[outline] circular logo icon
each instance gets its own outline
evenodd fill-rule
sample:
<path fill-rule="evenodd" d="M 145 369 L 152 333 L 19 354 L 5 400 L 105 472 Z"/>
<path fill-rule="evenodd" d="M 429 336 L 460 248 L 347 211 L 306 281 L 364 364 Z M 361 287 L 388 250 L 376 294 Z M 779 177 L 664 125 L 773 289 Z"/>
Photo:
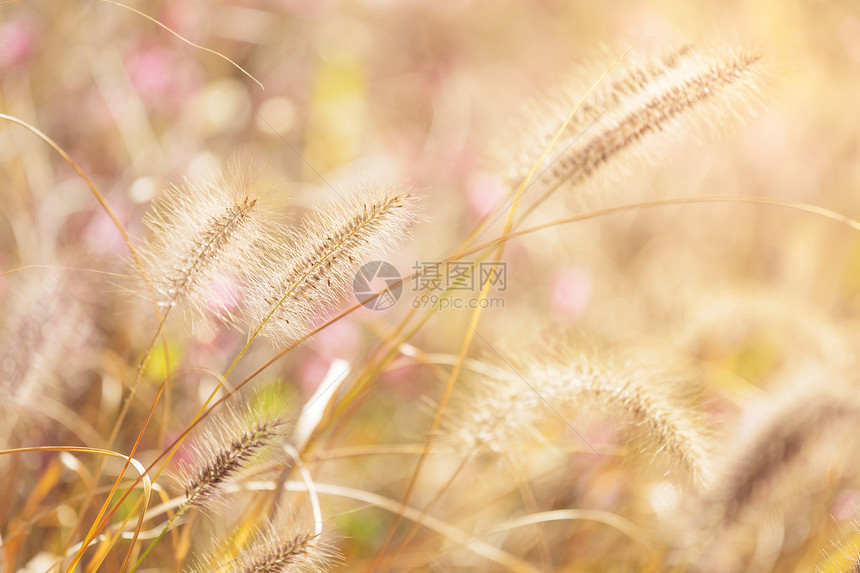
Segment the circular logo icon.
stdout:
<path fill-rule="evenodd" d="M 359 268 L 354 277 L 353 284 L 353 289 L 356 299 L 364 306 L 373 310 L 385 310 L 392 307 L 400 298 L 402 291 L 401 275 L 393 265 L 385 261 L 371 261 Z M 369 298 L 378 293 L 380 294 L 374 298 Z"/>

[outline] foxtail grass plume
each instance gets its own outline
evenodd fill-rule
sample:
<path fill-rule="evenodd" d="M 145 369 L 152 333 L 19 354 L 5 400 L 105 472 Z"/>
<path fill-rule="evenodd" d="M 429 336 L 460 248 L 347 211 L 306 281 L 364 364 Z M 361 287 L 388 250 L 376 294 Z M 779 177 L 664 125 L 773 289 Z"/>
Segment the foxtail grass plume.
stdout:
<path fill-rule="evenodd" d="M 34 274 L 12 277 L 7 303 L 0 314 L 0 387 L 0 447 L 4 447 L 11 435 L 16 432 L 21 413 L 26 411 L 37 415 L 43 411 L 42 399 L 56 399 L 61 395 L 59 391 L 75 369 L 75 357 L 80 356 L 90 340 L 94 329 L 91 316 L 92 306 L 86 298 L 87 283 L 80 277 L 65 271 L 41 270 L 27 271 Z"/>
<path fill-rule="evenodd" d="M 618 164 L 621 157 L 654 159 L 659 153 L 659 142 L 655 137 L 678 137 L 723 123 L 729 116 L 744 114 L 758 93 L 761 57 L 757 53 L 727 49 L 703 49 L 684 46 L 666 57 L 630 67 L 618 80 L 606 79 L 606 86 L 598 86 L 576 113 L 544 160 L 537 166 L 532 183 L 540 179 L 529 208 L 533 209 L 562 185 L 577 189 L 610 164 Z M 533 167 L 556 132 L 560 130 L 586 91 L 567 89 L 524 119 L 536 127 L 527 138 L 526 151 L 507 154 L 498 158 L 506 165 L 512 166 L 512 187 L 516 186 Z"/>
<path fill-rule="evenodd" d="M 679 61 L 692 50 L 692 46 L 686 43 L 662 58 L 643 59 L 636 50 L 625 56 L 602 82 L 596 84 L 587 98 L 581 99 L 585 93 L 582 79 L 566 79 L 553 88 L 542 98 L 531 99 L 525 103 L 516 127 L 511 129 L 504 142 L 495 142 L 492 146 L 494 158 L 501 165 L 506 166 L 505 179 L 510 189 L 515 188 L 528 174 L 543 152 L 552 142 L 558 131 L 562 129 L 549 160 L 558 155 L 557 151 L 568 147 L 604 114 L 622 104 L 625 98 L 632 98 L 652 83 L 678 65 Z M 511 157 L 511 142 L 516 142 L 519 147 L 516 157 Z M 540 174 L 546 166 L 545 162 L 535 173 Z M 577 113 L 570 117 L 575 108 Z"/>
<path fill-rule="evenodd" d="M 812 450 L 824 451 L 821 442 L 829 440 L 840 426 L 850 425 L 860 412 L 860 401 L 853 394 L 832 388 L 817 388 L 815 392 L 793 389 L 782 396 L 775 396 L 756 428 L 745 433 L 742 446 L 730 448 L 719 479 L 715 485 L 712 501 L 722 508 L 721 517 L 724 522 L 730 523 L 740 518 L 744 512 L 751 509 L 763 491 L 775 491 L 772 481 L 787 478 L 792 481 L 805 471 L 811 469 L 808 464 Z"/>
<path fill-rule="evenodd" d="M 713 486 L 703 493 L 692 517 L 694 526 L 688 529 L 698 533 L 690 538 L 688 551 L 698 557 L 697 561 L 719 564 L 721 571 L 745 571 L 745 560 L 751 557 L 769 528 L 792 519 L 804 519 L 814 493 L 826 484 L 828 472 L 837 467 L 844 471 L 846 463 L 856 472 L 856 458 L 860 445 L 856 438 L 856 421 L 860 411 L 860 402 L 853 391 L 831 383 L 812 388 L 791 386 L 778 392 L 760 409 L 752 427 L 743 427 L 734 443 L 729 443 Z"/>
<path fill-rule="evenodd" d="M 567 424 L 575 415 L 600 414 L 621 425 L 627 438 L 660 461 L 661 466 L 679 477 L 682 482 L 700 485 L 712 480 L 710 439 L 700 422 L 697 413 L 668 394 L 666 386 L 673 382 L 671 375 L 641 365 L 617 364 L 610 357 L 588 352 L 572 352 L 562 359 L 552 358 L 545 362 L 529 359 L 517 364 L 515 373 L 507 368 L 499 368 L 482 385 L 477 394 L 465 399 L 452 417 L 447 430 L 470 450 L 481 449 L 502 453 L 516 450 L 516 444 L 533 439 L 544 440 L 541 429 L 548 417 L 562 417 Z"/>
<path fill-rule="evenodd" d="M 285 417 L 265 416 L 255 413 L 244 417 L 230 411 L 210 426 L 193 450 L 194 465 L 182 468 L 180 480 L 185 484 L 186 506 L 197 506 L 208 505 L 218 498 L 225 484 L 250 463 L 273 448 L 289 429 Z"/>
<path fill-rule="evenodd" d="M 268 213 L 261 207 L 261 184 L 257 175 L 237 165 L 210 181 L 187 183 L 182 187 L 172 187 L 154 204 L 146 222 L 152 233 L 150 241 L 141 248 L 146 277 L 155 290 L 158 305 L 166 312 L 179 305 L 198 320 L 216 316 L 229 321 L 239 301 L 243 277 L 249 266 L 249 254 L 263 249 L 271 239 L 272 223 Z"/>
<path fill-rule="evenodd" d="M 280 518 L 266 524 L 243 548 L 216 546 L 206 558 L 191 571 L 195 573 L 272 573 L 314 573 L 328 570 L 331 565 L 339 561 L 339 555 L 333 550 L 316 534 L 309 530 L 303 530 L 294 523 L 281 524 L 284 520 Z M 238 553 L 233 558 L 225 559 L 225 554 Z"/>
<path fill-rule="evenodd" d="M 325 571 L 329 562 L 336 560 L 333 553 L 313 533 L 307 532 L 290 535 L 270 525 L 256 536 L 251 545 L 235 560 L 230 573 L 292 573 Z"/>
<path fill-rule="evenodd" d="M 0 390 L 4 399 L 24 404 L 31 402 L 45 384 L 56 379 L 62 362 L 68 358 L 69 352 L 86 339 L 92 328 L 84 299 L 84 287 L 79 279 L 63 271 L 39 271 L 39 276 L 16 277 L 9 296 L 10 300 L 0 320 L 0 333 L 5 344 L 0 350 Z"/>
<path fill-rule="evenodd" d="M 285 343 L 300 339 L 331 305 L 347 292 L 347 287 L 362 264 L 383 256 L 406 235 L 408 227 L 415 217 L 415 200 L 410 193 L 384 185 L 374 187 L 365 185 L 353 194 L 315 211 L 293 236 L 293 241 L 273 252 L 262 262 L 247 298 L 248 320 L 252 333 L 261 332 Z"/>

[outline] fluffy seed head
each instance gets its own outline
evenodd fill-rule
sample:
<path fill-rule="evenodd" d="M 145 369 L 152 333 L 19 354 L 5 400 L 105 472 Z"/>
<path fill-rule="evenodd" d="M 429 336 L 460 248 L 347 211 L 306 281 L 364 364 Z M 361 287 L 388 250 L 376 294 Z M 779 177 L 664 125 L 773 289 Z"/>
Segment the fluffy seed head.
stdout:
<path fill-rule="evenodd" d="M 809 468 L 810 455 L 814 449 L 823 453 L 825 444 L 832 441 L 834 431 L 851 424 L 860 412 L 860 403 L 852 393 L 833 388 L 818 388 L 813 392 L 806 389 L 791 388 L 774 397 L 754 428 L 745 431 L 740 443 L 729 449 L 726 459 L 721 465 L 723 469 L 709 497 L 708 506 L 719 508 L 720 519 L 725 525 L 736 521 L 758 501 L 763 493 L 773 489 L 775 481 L 803 481 L 796 479 Z"/>
<path fill-rule="evenodd" d="M 259 330 L 282 342 L 288 342 L 301 338 L 326 309 L 347 292 L 347 287 L 362 264 L 382 256 L 405 236 L 408 226 L 414 218 L 415 208 L 413 195 L 386 186 L 374 187 L 366 186 L 351 196 L 330 204 L 314 212 L 294 236 L 292 243 L 275 251 L 263 261 L 247 298 L 248 320 L 252 332 Z"/>
<path fill-rule="evenodd" d="M 328 566 L 339 561 L 339 555 L 314 533 L 306 529 L 302 529 L 294 523 L 285 523 L 285 518 L 280 518 L 268 523 L 254 535 L 246 547 L 240 549 L 218 545 L 193 571 L 201 573 L 223 572 L 236 573 L 309 573 L 327 570 Z"/>
<path fill-rule="evenodd" d="M 223 486 L 254 459 L 276 444 L 284 435 L 287 429 L 287 421 L 281 417 L 263 417 L 248 423 L 248 416 L 243 419 L 235 413 L 231 412 L 214 423 L 194 449 L 193 457 L 198 460 L 193 467 L 185 467 L 182 471 L 188 505 L 202 505 L 211 504 L 217 497 Z M 252 414 L 252 418 L 260 414 Z"/>
<path fill-rule="evenodd" d="M 550 145 L 558 130 L 565 126 L 553 150 L 558 151 L 568 147 L 604 114 L 621 105 L 625 99 L 633 98 L 662 76 L 677 66 L 680 60 L 692 50 L 691 45 L 683 45 L 662 58 L 642 59 L 635 51 L 627 55 L 604 81 L 596 85 L 588 97 L 582 101 L 585 91 L 582 80 L 570 79 L 563 81 L 542 98 L 529 101 L 525 103 L 519 125 L 504 139 L 517 142 L 519 148 L 517 158 L 510 157 L 509 145 L 494 144 L 494 154 L 499 164 L 507 167 L 505 177 L 510 188 L 515 188 L 527 175 L 546 147 Z M 535 173 L 539 174 L 546 168 L 545 164 Z M 578 105 L 578 110 L 571 118 L 570 115 Z M 559 153 L 550 153 L 551 157 L 556 157 Z"/>
<path fill-rule="evenodd" d="M 655 136 L 680 136 L 722 123 L 730 116 L 746 111 L 753 96 L 757 93 L 760 59 L 758 54 L 721 49 L 707 50 L 685 46 L 664 58 L 622 67 L 616 80 L 611 76 L 588 97 L 564 129 L 552 149 L 537 168 L 532 182 L 538 181 L 537 197 L 528 208 L 533 209 L 561 186 L 579 187 L 608 165 L 617 163 L 622 154 L 632 157 L 641 156 L 650 160 L 658 147 Z M 513 158 L 501 158 L 505 165 L 514 165 L 509 178 L 513 189 L 527 175 L 579 102 L 584 90 L 569 90 L 556 96 L 553 104 L 546 104 L 527 116 L 527 121 L 537 127 L 527 139 L 526 151 Z"/>
<path fill-rule="evenodd" d="M 334 559 L 334 555 L 314 534 L 307 532 L 300 533 L 290 536 L 272 527 L 268 527 L 260 533 L 249 548 L 238 558 L 232 571 L 236 573 L 283 573 L 321 571 L 326 569 L 326 564 Z"/>
<path fill-rule="evenodd" d="M 257 176 L 237 167 L 205 182 L 186 182 L 183 187 L 172 187 L 154 205 L 146 221 L 152 232 L 151 240 L 141 249 L 146 275 L 156 292 L 158 305 L 165 311 L 181 305 L 197 319 L 214 316 L 229 319 L 239 297 L 243 276 L 249 270 L 248 254 L 260 249 L 270 240 L 271 221 L 260 203 L 261 187 Z"/>
<path fill-rule="evenodd" d="M 17 277 L 12 284 L 9 302 L 0 319 L 0 337 L 5 343 L 0 349 L 0 392 L 5 400 L 11 400 L 21 404 L 32 404 L 40 389 L 56 379 L 62 364 L 68 369 L 68 359 L 88 336 L 92 328 L 80 278 L 63 271 L 39 271 L 38 275 Z"/>
<path fill-rule="evenodd" d="M 860 445 L 856 440 L 856 420 L 860 412 L 860 404 L 853 390 L 824 385 L 813 388 L 792 386 L 776 393 L 758 410 L 756 418 L 749 426 L 742 426 L 734 442 L 729 444 L 719 465 L 721 469 L 711 487 L 701 493 L 690 518 L 693 524 L 687 528 L 687 541 L 681 544 L 701 562 L 716 564 L 719 569 L 727 571 L 742 570 L 744 558 L 755 550 L 757 538 L 766 537 L 768 528 L 787 519 L 786 515 L 807 511 L 810 496 L 827 481 L 826 477 L 834 465 L 841 467 L 855 459 Z"/>
<path fill-rule="evenodd" d="M 486 383 L 482 392 L 454 416 L 449 430 L 470 448 L 481 448 L 503 453 L 512 449 L 514 444 L 530 437 L 541 439 L 542 420 L 548 415 L 562 417 L 567 422 L 580 414 L 601 413 L 623 426 L 627 437 L 664 462 L 663 466 L 674 470 L 688 481 L 698 484 L 707 483 L 712 477 L 710 458 L 710 440 L 702 429 L 694 412 L 669 396 L 665 386 L 672 380 L 667 374 L 639 365 L 617 365 L 609 358 L 589 353 L 572 353 L 561 362 L 553 360 L 542 363 L 531 360 L 515 367 L 516 372 L 501 368 Z"/>

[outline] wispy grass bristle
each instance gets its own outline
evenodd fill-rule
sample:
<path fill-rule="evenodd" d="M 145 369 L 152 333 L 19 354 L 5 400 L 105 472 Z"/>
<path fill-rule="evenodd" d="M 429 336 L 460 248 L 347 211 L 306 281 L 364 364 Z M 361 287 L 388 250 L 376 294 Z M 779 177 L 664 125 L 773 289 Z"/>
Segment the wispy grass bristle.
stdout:
<path fill-rule="evenodd" d="M 249 548 L 237 559 L 232 571 L 236 573 L 268 573 L 315 572 L 327 569 L 327 565 L 337 560 L 336 556 L 314 533 L 306 532 L 289 535 L 269 525 L 256 537 Z"/>
<path fill-rule="evenodd" d="M 312 548 L 311 544 L 314 538 L 313 534 L 301 534 L 283 541 L 275 540 L 267 540 L 252 549 L 253 553 L 247 555 L 249 563 L 239 570 L 243 573 L 282 573 L 298 566 L 307 559 L 308 553 Z"/>
<path fill-rule="evenodd" d="M 703 493 L 694 511 L 691 542 L 692 552 L 721 565 L 727 571 L 740 570 L 746 556 L 754 551 L 757 537 L 775 521 L 780 523 L 788 515 L 805 512 L 811 495 L 824 484 L 823 480 L 834 465 L 843 468 L 848 461 L 846 451 L 857 455 L 859 443 L 856 438 L 856 420 L 860 412 L 860 404 L 854 392 L 837 384 L 815 387 L 791 386 L 776 393 L 761 410 L 751 428 L 743 426 L 719 464 L 720 470 L 712 486 Z"/>
<path fill-rule="evenodd" d="M 662 460 L 661 466 L 680 476 L 682 481 L 700 485 L 709 482 L 713 476 L 710 439 L 695 411 L 669 395 L 669 388 L 675 386 L 673 377 L 640 364 L 618 364 L 610 357 L 588 352 L 573 352 L 560 359 L 556 357 L 545 360 L 526 359 L 514 366 L 516 373 L 505 367 L 497 367 L 498 374 L 490 380 L 486 380 L 479 394 L 470 398 L 471 404 L 463 406 L 453 418 L 448 429 L 464 441 L 468 449 L 483 449 L 501 453 L 508 451 L 512 445 L 532 437 L 540 438 L 539 431 L 546 418 L 563 417 L 565 422 L 584 414 L 605 416 L 622 426 L 628 439 L 642 446 L 642 450 Z"/>
<path fill-rule="evenodd" d="M 291 573 L 314 573 L 327 570 L 340 561 L 340 556 L 318 534 L 303 529 L 295 523 L 286 523 L 286 518 L 280 517 L 267 523 L 253 535 L 244 548 L 228 547 L 218 544 L 206 558 L 194 569 L 195 573 Z M 233 555 L 228 560 L 224 557 L 228 555 Z"/>
<path fill-rule="evenodd" d="M 618 15 L 593 2 L 390 2 L 396 9 L 372 10 L 346 2 L 209 2 L 97 2 L 92 10 L 10 0 L 0 5 L 0 143 L 0 573 L 81 572 L 305 573 L 327 571 L 576 571 L 746 573 L 805 571 L 860 573 L 860 399 L 856 374 L 860 309 L 859 112 L 852 101 L 860 90 L 857 0 L 759 5 L 712 13 L 719 26 L 739 15 L 743 35 L 775 36 L 773 64 L 757 50 L 639 35 L 622 46 L 624 29 L 663 30 L 690 10 L 666 14 L 666 1 Z M 536 77 L 576 59 L 580 70 L 525 107 L 520 122 L 501 132 L 497 126 Z M 759 107 L 771 68 L 786 99 L 742 135 L 714 146 L 689 145 L 735 127 Z M 392 171 L 411 175 L 429 194 L 434 218 L 409 244 L 420 201 L 405 182 L 382 179 Z M 265 91 L 209 60 L 218 45 L 262 71 Z M 292 219 L 281 209 L 276 179 L 302 199 Z M 198 167 L 220 162 L 225 149 L 249 153 L 202 177 Z M 597 33 L 611 46 L 588 64 L 586 43 Z M 120 282 L 140 300 L 130 306 L 103 283 Z M 164 190 L 154 187 L 179 171 L 189 176 Z M 347 172 L 362 178 L 334 188 Z M 198 331 L 175 328 L 183 317 Z M 271 176 L 254 161 L 272 162 Z"/>
<path fill-rule="evenodd" d="M 556 103 L 545 106 L 527 117 L 532 125 L 540 126 L 533 136 L 527 137 L 526 152 L 504 163 L 515 165 L 513 190 L 531 170 L 556 133 L 564 126 L 559 138 L 541 163 L 536 166 L 530 185 L 537 184 L 529 203 L 529 213 L 562 186 L 578 189 L 611 164 L 617 164 L 623 156 L 627 159 L 624 168 L 637 156 L 651 160 L 659 155 L 660 143 L 654 136 L 682 138 L 698 132 L 703 125 L 710 128 L 724 123 L 729 116 L 745 114 L 757 96 L 761 73 L 760 54 L 722 49 L 707 50 L 685 46 L 666 57 L 634 66 L 618 80 L 606 79 L 604 87 L 599 84 L 565 126 L 586 90 L 573 90 L 567 95 L 555 96 Z"/>
<path fill-rule="evenodd" d="M 197 320 L 215 316 L 229 321 L 240 299 L 243 280 L 250 267 L 249 254 L 266 247 L 273 238 L 271 232 L 275 228 L 269 215 L 262 206 L 261 195 L 265 190 L 258 175 L 246 167 L 237 165 L 205 182 L 187 182 L 181 187 L 172 187 L 154 204 L 146 222 L 151 231 L 151 239 L 141 250 L 146 276 L 156 291 L 158 305 L 166 312 L 179 305 Z"/>
<path fill-rule="evenodd" d="M 853 395 L 829 387 L 815 392 L 793 390 L 782 396 L 776 396 L 755 430 L 745 432 L 741 442 L 729 450 L 728 457 L 721 466 L 723 470 L 715 485 L 713 501 L 722 509 L 721 518 L 724 523 L 730 523 L 740 518 L 743 513 L 751 509 L 761 492 L 771 490 L 771 480 L 798 477 L 791 473 L 808 465 L 810 450 L 821 449 L 821 441 L 831 438 L 831 431 L 860 414 L 860 402 Z"/>
<path fill-rule="evenodd" d="M 288 429 L 287 419 L 280 417 L 258 417 L 251 422 L 231 412 L 212 424 L 194 450 L 195 463 L 191 466 L 186 466 L 182 472 L 187 506 L 201 506 L 210 504 L 218 498 L 224 485 L 237 475 L 242 469 L 276 445 Z"/>
<path fill-rule="evenodd" d="M 32 413 L 39 413 L 39 408 L 35 407 L 45 395 L 58 395 L 63 379 L 70 374 L 74 365 L 73 358 L 80 355 L 93 331 L 91 315 L 93 308 L 86 296 L 87 284 L 71 273 L 57 270 L 35 270 L 33 275 L 16 277 L 11 286 L 9 298 L 0 315 L 0 340 L 5 342 L 0 348 L 0 394 L 6 406 L 0 408 L 0 445 L 13 429 L 22 408 Z"/>
<path fill-rule="evenodd" d="M 291 244 L 281 247 L 263 259 L 247 298 L 248 322 L 253 331 L 259 330 L 280 342 L 287 343 L 301 338 L 331 305 L 345 294 L 356 272 L 364 263 L 381 257 L 403 238 L 415 216 L 415 200 L 411 194 L 386 185 L 374 187 L 367 185 L 315 211 L 294 235 Z"/>
<path fill-rule="evenodd" d="M 692 50 L 692 45 L 686 44 L 660 58 L 644 59 L 635 51 L 622 60 L 604 81 L 595 85 L 593 90 L 584 100 L 585 90 L 581 79 L 567 79 L 548 91 L 545 97 L 532 99 L 525 104 L 516 128 L 511 130 L 504 143 L 494 143 L 495 161 L 507 168 L 505 175 L 509 189 L 515 189 L 538 161 L 544 149 L 549 146 L 566 119 L 570 119 L 564 126 L 554 147 L 555 151 L 566 149 L 603 115 L 620 105 L 627 98 L 632 98 L 661 76 L 676 66 L 682 58 Z M 510 159 L 511 141 L 515 141 L 519 149 L 515 162 Z M 578 111 L 570 117 L 578 105 Z"/>

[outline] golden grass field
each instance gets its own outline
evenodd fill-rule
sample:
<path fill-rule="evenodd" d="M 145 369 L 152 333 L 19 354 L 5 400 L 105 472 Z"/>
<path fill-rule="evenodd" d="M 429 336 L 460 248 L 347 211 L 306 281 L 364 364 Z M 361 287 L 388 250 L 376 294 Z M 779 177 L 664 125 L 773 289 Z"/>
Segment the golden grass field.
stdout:
<path fill-rule="evenodd" d="M 856 351 L 860 329 L 860 5 L 851 1 L 677 2 L 224 0 L 120 3 L 109 0 L 18 0 L 0 5 L 0 573 L 361 571 L 668 572 L 860 572 L 860 403 Z"/>

